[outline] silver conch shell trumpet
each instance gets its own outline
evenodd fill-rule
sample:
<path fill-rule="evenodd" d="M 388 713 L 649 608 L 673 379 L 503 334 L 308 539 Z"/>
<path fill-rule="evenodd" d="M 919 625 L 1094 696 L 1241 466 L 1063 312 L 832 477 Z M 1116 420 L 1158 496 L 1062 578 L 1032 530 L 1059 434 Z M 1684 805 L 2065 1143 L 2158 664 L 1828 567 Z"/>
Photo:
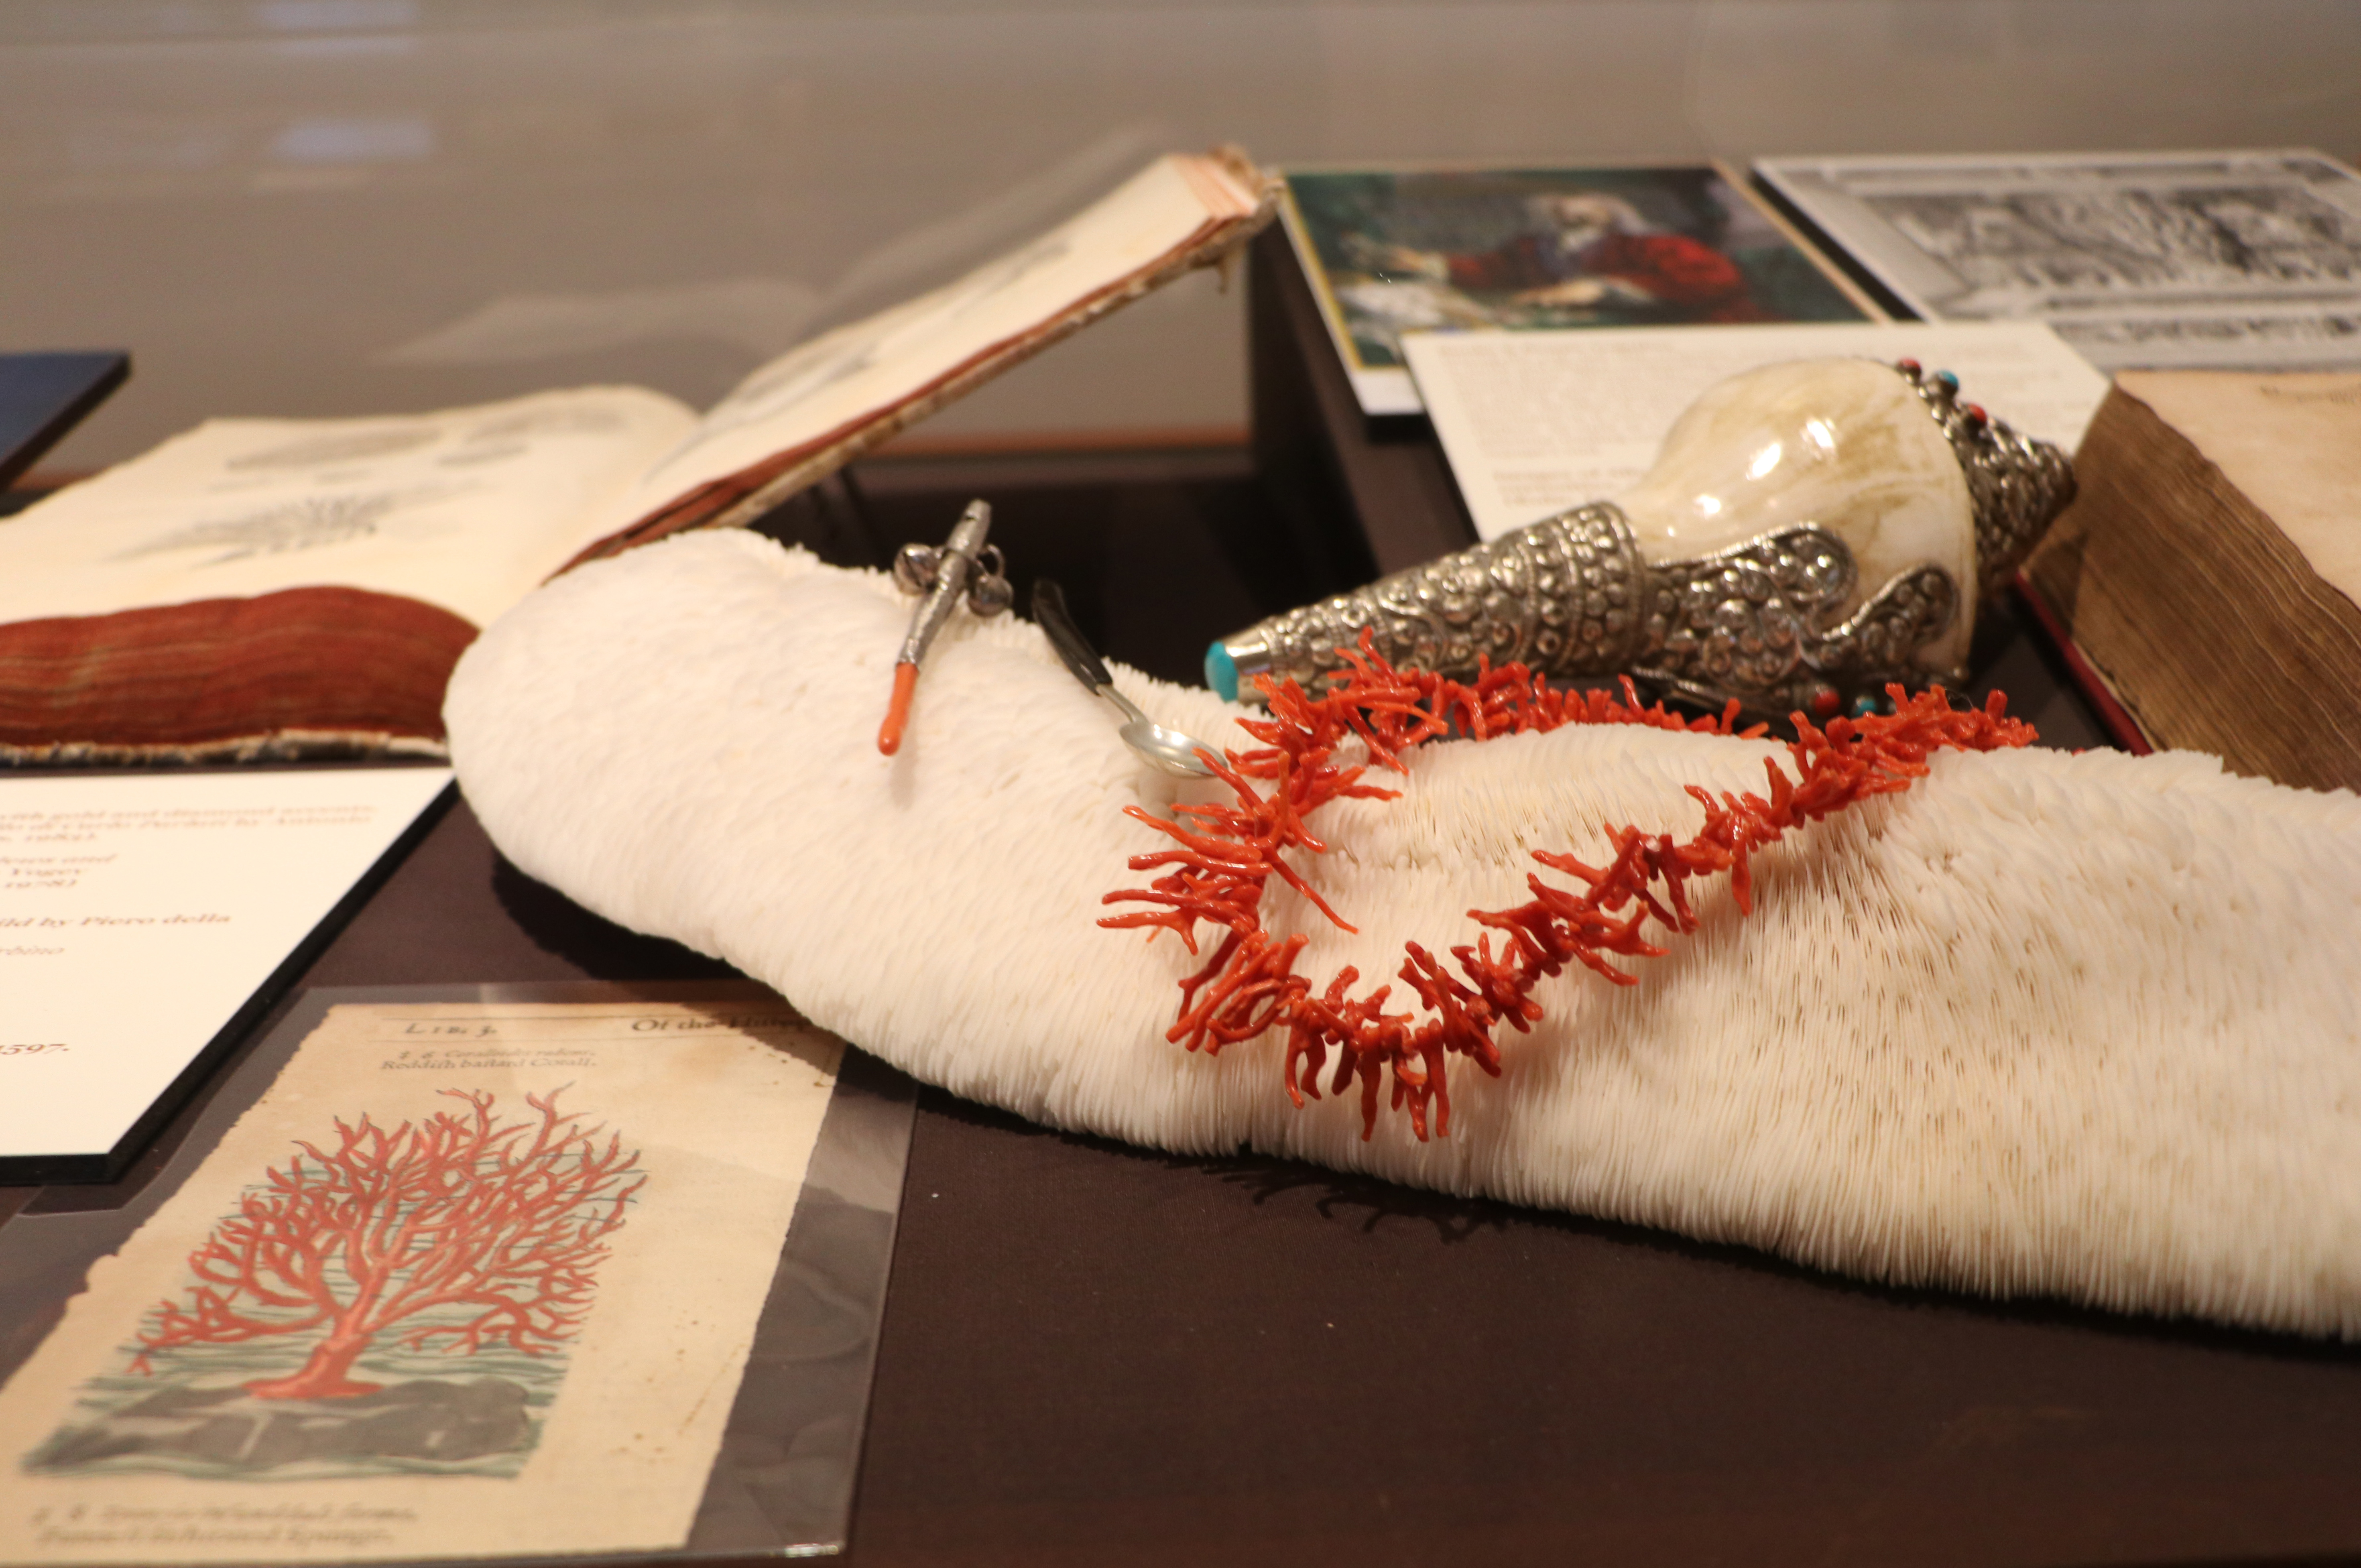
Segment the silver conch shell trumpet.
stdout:
<path fill-rule="evenodd" d="M 1207 655 L 1208 682 L 1226 696 L 1250 695 L 1257 674 L 1317 689 L 1346 666 L 1343 653 L 1368 630 L 1376 652 L 1395 665 L 1470 678 L 1487 655 L 1493 667 L 1518 661 L 1558 682 L 1628 674 L 1654 689 L 1718 707 L 1735 697 L 1749 713 L 1827 715 L 1891 682 L 1959 681 L 1975 599 L 2004 584 L 2075 490 L 2070 461 L 2056 445 L 2024 436 L 1960 397 L 1957 378 L 1905 360 L 1892 367 L 1830 360 L 1840 413 L 1813 412 L 1810 376 L 1739 377 L 1707 394 L 1669 436 L 1657 469 L 1625 500 L 1584 504 L 1513 533 L 1265 620 L 1213 644 Z M 1677 554 L 1687 528 L 1669 495 L 1703 515 L 1766 513 L 1773 525 L 1697 554 Z M 1773 491 L 1758 484 L 1788 449 L 1829 470 Z M 1850 533 L 1867 535 L 1888 569 L 1865 584 Z M 1922 408 L 1957 463 L 1952 471 L 1913 408 Z M 1741 476 L 1715 494 L 1691 493 L 1719 475 Z M 1841 435 L 1877 425 L 1847 457 Z M 1802 436 L 1781 446 L 1779 433 L 1789 425 Z M 1896 560 L 1917 541 L 1925 558 Z M 1862 378 L 1855 366 L 1899 379 Z"/>

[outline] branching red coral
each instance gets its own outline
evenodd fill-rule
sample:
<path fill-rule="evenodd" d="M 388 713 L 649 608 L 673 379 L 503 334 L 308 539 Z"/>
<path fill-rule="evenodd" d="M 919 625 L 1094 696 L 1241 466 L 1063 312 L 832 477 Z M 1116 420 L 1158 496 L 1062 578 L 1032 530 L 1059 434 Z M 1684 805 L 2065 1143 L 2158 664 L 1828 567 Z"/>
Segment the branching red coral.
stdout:
<path fill-rule="evenodd" d="M 465 1354 L 493 1341 L 537 1354 L 574 1336 L 588 1310 L 606 1244 L 646 1179 L 615 1136 L 556 1108 L 557 1094 L 525 1097 L 538 1118 L 496 1121 L 490 1093 L 445 1090 L 469 1107 L 386 1130 L 364 1116 L 356 1124 L 338 1120 L 332 1151 L 299 1141 L 302 1155 L 273 1169 L 191 1255 L 188 1299 L 159 1302 L 132 1368 L 146 1373 L 154 1350 L 324 1331 L 303 1367 L 291 1376 L 246 1384 L 259 1398 L 335 1398 L 375 1389 L 347 1376 L 355 1361 L 386 1329 L 434 1308 L 470 1308 L 472 1315 L 447 1326 L 413 1328 L 401 1342 L 415 1348 L 442 1338 Z"/>
<path fill-rule="evenodd" d="M 1330 1093 L 1358 1084 L 1365 1140 L 1373 1133 L 1384 1083 L 1420 1138 L 1449 1134 L 1448 1058 L 1462 1055 L 1487 1073 L 1499 1074 L 1498 1025 L 1527 1031 L 1543 1014 L 1531 994 L 1541 981 L 1577 962 L 1619 985 L 1637 978 L 1609 959 L 1662 956 L 1642 927 L 1683 935 L 1697 926 L 1688 883 L 1727 872 L 1741 912 L 1752 912 L 1752 857 L 1787 832 L 1872 796 L 1905 789 L 1938 749 L 1985 751 L 2029 744 L 2032 729 L 2006 716 L 2001 693 L 1981 709 L 1955 711 L 1940 687 L 1913 697 L 1892 686 L 1893 715 L 1834 719 L 1823 729 L 1794 714 L 1793 776 L 1766 758 L 1768 796 L 1687 788 L 1704 811 L 1704 827 L 1685 841 L 1626 826 L 1607 830 L 1613 857 L 1598 868 L 1561 853 L 1535 851 L 1535 861 L 1581 884 L 1569 890 L 1528 874 L 1529 903 L 1468 916 L 1487 931 L 1451 952 L 1457 972 L 1413 941 L 1397 975 L 1426 1015 L 1383 1010 L 1392 986 L 1356 998 L 1358 970 L 1346 967 L 1322 991 L 1293 969 L 1306 937 L 1274 938 L 1261 924 L 1260 899 L 1272 876 L 1295 888 L 1342 929 L 1353 930 L 1282 856 L 1289 850 L 1325 852 L 1305 820 L 1335 798 L 1396 799 L 1397 793 L 1363 781 L 1369 763 L 1405 773 L 1401 754 L 1455 729 L 1475 740 L 1575 724 L 1630 724 L 1730 735 L 1739 705 L 1693 721 L 1641 702 L 1627 678 L 1621 694 L 1558 692 L 1523 665 L 1483 666 L 1473 684 L 1393 667 L 1375 653 L 1366 633 L 1347 677 L 1320 698 L 1261 679 L 1270 717 L 1240 722 L 1262 745 L 1214 763 L 1235 805 L 1177 807 L 1177 821 L 1126 808 L 1176 847 L 1130 858 L 1131 870 L 1166 872 L 1147 888 L 1110 893 L 1103 902 L 1156 905 L 1099 921 L 1106 927 L 1170 929 L 1195 953 L 1199 921 L 1225 931 L 1205 966 L 1181 982 L 1182 1004 L 1167 1038 L 1210 1053 L 1279 1027 L 1288 1033 L 1282 1074 L 1290 1099 L 1316 1098 L 1333 1050 Z M 1339 762 L 1338 749 L 1357 739 L 1368 762 Z"/>

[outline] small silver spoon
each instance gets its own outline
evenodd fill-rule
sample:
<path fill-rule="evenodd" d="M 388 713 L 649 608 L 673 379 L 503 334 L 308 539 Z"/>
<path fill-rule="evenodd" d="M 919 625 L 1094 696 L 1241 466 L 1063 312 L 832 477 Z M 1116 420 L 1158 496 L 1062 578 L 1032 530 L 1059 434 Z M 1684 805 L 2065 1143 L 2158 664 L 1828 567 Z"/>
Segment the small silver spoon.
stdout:
<path fill-rule="evenodd" d="M 1065 664 L 1089 690 L 1113 702 L 1126 717 L 1118 737 L 1141 758 L 1167 773 L 1183 776 L 1210 777 L 1213 772 L 1196 754 L 1201 749 L 1220 755 L 1218 750 L 1184 733 L 1158 725 L 1113 687 L 1110 672 L 1073 622 L 1065 604 L 1061 588 L 1053 579 L 1040 578 L 1035 581 L 1031 601 L 1032 615 Z"/>

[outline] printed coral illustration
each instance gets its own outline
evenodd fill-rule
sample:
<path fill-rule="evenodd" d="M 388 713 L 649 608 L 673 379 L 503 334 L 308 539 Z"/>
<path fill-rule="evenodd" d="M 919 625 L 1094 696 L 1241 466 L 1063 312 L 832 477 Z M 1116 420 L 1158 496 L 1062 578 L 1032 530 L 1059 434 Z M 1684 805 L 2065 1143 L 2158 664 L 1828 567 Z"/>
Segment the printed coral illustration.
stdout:
<path fill-rule="evenodd" d="M 531 1113 L 503 1118 L 490 1092 L 450 1090 L 466 1107 L 384 1129 L 365 1114 L 265 1174 L 189 1255 L 193 1282 L 150 1310 L 121 1375 L 91 1379 L 78 1415 L 25 1462 L 31 1470 L 166 1468 L 196 1475 L 348 1474 L 464 1466 L 473 1473 L 514 1474 L 538 1431 L 530 1407 L 547 1404 L 563 1375 L 563 1353 L 590 1314 L 601 1265 L 647 1179 L 618 1135 L 557 1106 L 560 1091 L 525 1097 Z M 438 1375 L 455 1360 L 475 1376 L 463 1382 Z"/>
<path fill-rule="evenodd" d="M 324 548 L 374 536 L 382 519 L 400 506 L 403 498 L 386 493 L 304 498 L 232 520 L 198 522 L 181 527 L 126 551 L 117 558 L 129 559 L 185 550 L 217 550 L 221 552 L 197 565 L 214 566 L 261 556 Z"/>
<path fill-rule="evenodd" d="M 358 462 L 405 453 L 434 444 L 445 433 L 432 422 L 414 422 L 364 430 L 311 434 L 236 458 L 228 465 L 234 469 L 301 469 Z"/>

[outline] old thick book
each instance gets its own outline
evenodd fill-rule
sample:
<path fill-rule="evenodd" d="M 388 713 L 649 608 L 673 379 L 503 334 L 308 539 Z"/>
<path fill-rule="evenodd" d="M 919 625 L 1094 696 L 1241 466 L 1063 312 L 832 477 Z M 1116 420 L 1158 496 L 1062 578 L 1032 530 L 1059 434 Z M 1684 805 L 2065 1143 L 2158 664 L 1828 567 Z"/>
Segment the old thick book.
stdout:
<path fill-rule="evenodd" d="M 480 627 L 556 570 L 690 528 L 744 523 L 974 386 L 1171 278 L 1229 256 L 1274 210 L 1275 189 L 1241 154 L 1163 158 L 1073 219 L 943 288 L 813 339 L 757 369 L 706 414 L 646 389 L 594 386 L 430 413 L 336 421 L 215 420 L 0 524 L 0 761 L 77 761 L 440 751 L 442 691 L 452 664 Z"/>
<path fill-rule="evenodd" d="M 2077 458 L 2080 495 L 2026 566 L 2027 584 L 2151 744 L 2218 752 L 2235 772 L 2315 788 L 2361 787 L 2361 373 L 2256 374 L 2189 371 L 2123 373 L 2099 410 Z"/>

